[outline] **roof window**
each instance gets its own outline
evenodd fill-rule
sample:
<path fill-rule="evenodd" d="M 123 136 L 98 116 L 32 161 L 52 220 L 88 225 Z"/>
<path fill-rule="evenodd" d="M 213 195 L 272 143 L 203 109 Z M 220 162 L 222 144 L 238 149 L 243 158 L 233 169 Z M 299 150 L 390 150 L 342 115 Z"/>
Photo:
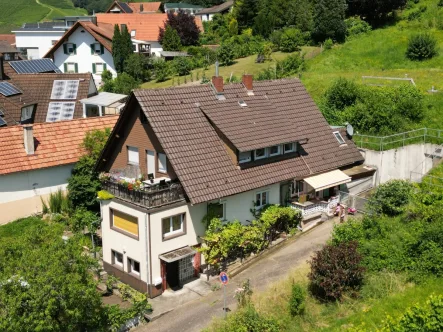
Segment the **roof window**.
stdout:
<path fill-rule="evenodd" d="M 341 134 L 339 133 L 341 132 L 335 131 L 337 132 L 333 132 L 333 133 L 335 137 L 339 143 L 340 145 L 345 144 L 345 142 Z"/>
<path fill-rule="evenodd" d="M 245 101 L 243 100 L 239 100 L 238 102 L 241 107 L 247 107 L 247 105 Z"/>

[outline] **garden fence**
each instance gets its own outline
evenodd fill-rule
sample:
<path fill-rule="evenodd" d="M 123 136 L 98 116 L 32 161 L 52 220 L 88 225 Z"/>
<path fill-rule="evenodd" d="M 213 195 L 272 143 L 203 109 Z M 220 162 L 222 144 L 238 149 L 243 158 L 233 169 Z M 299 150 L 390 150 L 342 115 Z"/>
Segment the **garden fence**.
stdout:
<path fill-rule="evenodd" d="M 383 151 L 406 146 L 407 145 L 419 143 L 424 143 L 443 144 L 443 130 L 427 128 L 422 128 L 413 130 L 397 134 L 385 136 L 375 136 L 355 134 L 352 139 L 358 147 L 361 148 L 378 151 Z"/>
<path fill-rule="evenodd" d="M 339 198 L 340 204 L 342 204 L 346 206 L 347 207 L 355 208 L 359 213 L 367 213 L 368 211 L 368 199 L 355 195 L 350 194 L 346 192 L 340 191 L 339 194 Z"/>

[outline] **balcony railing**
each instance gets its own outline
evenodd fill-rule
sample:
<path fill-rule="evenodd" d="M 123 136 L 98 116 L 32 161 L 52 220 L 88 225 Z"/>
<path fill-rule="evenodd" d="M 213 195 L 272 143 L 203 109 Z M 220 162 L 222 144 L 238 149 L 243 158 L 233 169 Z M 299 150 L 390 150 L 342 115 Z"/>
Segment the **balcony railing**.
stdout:
<path fill-rule="evenodd" d="M 291 207 L 295 209 L 300 210 L 304 218 L 305 217 L 320 212 L 328 213 L 326 214 L 331 215 L 334 213 L 334 210 L 337 205 L 339 201 L 338 197 L 336 197 L 331 199 L 327 202 L 318 200 L 308 201 L 304 203 L 292 202 Z"/>
<path fill-rule="evenodd" d="M 103 188 L 120 199 L 149 208 L 157 207 L 180 201 L 186 199 L 182 185 L 179 183 L 168 184 L 165 188 L 130 189 L 126 186 L 120 183 L 110 180 L 106 180 L 102 182 Z"/>

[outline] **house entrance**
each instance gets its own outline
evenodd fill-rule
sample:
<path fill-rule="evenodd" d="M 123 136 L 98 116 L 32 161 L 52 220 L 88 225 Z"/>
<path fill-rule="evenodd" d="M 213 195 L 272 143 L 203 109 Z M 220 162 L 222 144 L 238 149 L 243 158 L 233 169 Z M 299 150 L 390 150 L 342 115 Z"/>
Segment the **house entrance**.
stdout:
<path fill-rule="evenodd" d="M 179 261 L 174 261 L 176 262 L 166 263 L 166 277 L 167 287 L 173 289 L 179 286 Z"/>

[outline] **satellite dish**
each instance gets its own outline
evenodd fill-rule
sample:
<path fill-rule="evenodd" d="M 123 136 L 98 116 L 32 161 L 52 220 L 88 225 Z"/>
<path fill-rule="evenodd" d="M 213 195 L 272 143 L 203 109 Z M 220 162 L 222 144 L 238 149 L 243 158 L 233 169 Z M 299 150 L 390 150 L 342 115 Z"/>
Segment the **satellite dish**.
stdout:
<path fill-rule="evenodd" d="M 354 130 L 352 125 L 351 124 L 347 124 L 346 129 L 347 134 L 350 138 L 351 137 L 354 135 Z"/>

